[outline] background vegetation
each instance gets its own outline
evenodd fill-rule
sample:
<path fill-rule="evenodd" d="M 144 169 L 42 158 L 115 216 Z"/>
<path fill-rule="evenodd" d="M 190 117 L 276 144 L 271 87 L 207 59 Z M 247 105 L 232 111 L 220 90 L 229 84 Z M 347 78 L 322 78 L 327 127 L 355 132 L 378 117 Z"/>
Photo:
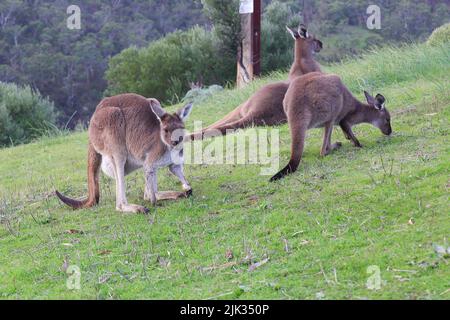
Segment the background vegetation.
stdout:
<path fill-rule="evenodd" d="M 0 145 L 13 145 L 28 142 L 35 138 L 39 137 L 55 129 L 56 114 L 54 110 L 54 105 L 47 98 L 43 98 L 39 93 L 32 90 L 29 86 L 21 87 L 14 84 L 9 84 L 0 82 Z"/>
<path fill-rule="evenodd" d="M 85 0 L 77 2 L 81 10 L 81 30 L 68 30 L 66 8 L 74 2 L 66 0 L 36 0 L 32 1 L 22 0 L 1 0 L 0 5 L 0 81 L 29 85 L 37 89 L 45 96 L 49 96 L 59 112 L 59 123 L 64 126 L 72 116 L 71 127 L 75 126 L 79 120 L 86 121 L 103 95 L 107 85 L 104 75 L 110 57 L 133 45 L 141 47 L 173 31 L 180 29 L 185 30 L 195 25 L 207 23 L 199 1 L 185 0 Z"/>
<path fill-rule="evenodd" d="M 363 99 L 362 89 L 386 95 L 394 132 L 392 137 L 385 137 L 370 125 L 357 126 L 354 131 L 364 145 L 363 149 L 354 148 L 336 129 L 332 141 L 343 141 L 343 147 L 326 158 L 319 157 L 322 130 L 309 130 L 304 158 L 298 172 L 277 183 L 268 183 L 268 177 L 260 176 L 260 165 L 187 165 L 184 170 L 195 191 L 193 197 L 179 201 L 162 203 L 147 216 L 121 214 L 115 211 L 114 182 L 102 175 L 100 206 L 76 212 L 62 205 L 51 193 L 56 188 L 72 196 L 86 195 L 86 132 L 43 139 L 31 144 L 0 150 L 0 298 L 56 298 L 125 299 L 129 298 L 186 299 L 300 299 L 449 299 L 448 231 L 450 227 L 448 205 L 450 148 L 448 142 L 450 123 L 450 43 L 434 46 L 424 44 L 381 48 L 360 58 L 325 67 L 326 71 L 339 74 L 353 93 Z M 189 129 L 197 119 L 211 123 L 239 105 L 264 84 L 286 78 L 286 73 L 276 72 L 240 90 L 224 90 L 196 105 L 188 123 Z M 129 202 L 143 204 L 144 177 L 141 171 L 126 177 Z M 280 128 L 281 165 L 287 163 L 290 153 L 290 137 L 287 124 Z M 67 290 L 67 270 L 70 265 L 79 266 L 81 274 L 81 290 Z M 158 174 L 160 190 L 179 190 L 179 184 L 165 169 Z M 381 286 L 380 290 L 369 290 L 367 282 L 377 267 L 380 272 Z M 186 145 L 185 156 L 190 154 L 192 146 Z M 206 146 L 219 140 L 206 141 Z"/>
<path fill-rule="evenodd" d="M 234 80 L 236 49 L 239 42 L 239 32 L 238 0 L 99 0 L 84 0 L 80 2 L 82 30 L 69 30 L 66 26 L 66 9 L 71 2 L 66 0 L 45 1 L 3 0 L 0 4 L 0 81 L 28 85 L 54 101 L 58 124 L 63 127 L 70 120 L 68 127 L 72 128 L 79 122 L 86 123 L 98 102 L 104 95 L 131 90 L 161 99 L 166 103 L 180 100 L 189 88 L 189 83 L 199 81 L 206 85 L 217 84 L 224 85 Z M 296 24 L 301 18 L 324 43 L 326 47 L 320 56 L 323 62 L 338 61 L 348 55 L 356 55 L 370 47 L 425 39 L 434 29 L 448 21 L 450 14 L 450 5 L 448 1 L 427 0 L 381 0 L 376 2 L 382 8 L 382 30 L 369 31 L 366 27 L 366 9 L 370 1 L 325 0 L 321 1 L 304 0 L 266 1 L 264 7 L 262 42 L 262 65 L 264 74 L 282 68 L 287 68 L 290 64 L 293 44 L 284 29 L 286 23 Z M 168 34 L 177 30 L 188 30 L 196 25 L 200 26 L 188 32 L 177 32 L 173 35 Z M 155 68 L 156 56 L 161 58 L 159 68 Z M 181 42 L 181 46 L 174 49 L 175 44 Z M 203 58 L 204 65 L 198 63 Z"/>
<path fill-rule="evenodd" d="M 189 89 L 191 83 L 221 83 L 223 79 L 231 79 L 236 71 L 228 66 L 234 65 L 234 59 L 219 59 L 221 52 L 218 40 L 213 34 L 200 27 L 195 27 L 187 31 L 178 31 L 152 43 L 146 48 L 140 49 L 133 47 L 125 50 L 120 54 L 111 59 L 106 77 L 109 81 L 107 95 L 112 95 L 127 92 L 136 92 L 148 97 L 157 97 L 162 101 L 178 102 Z"/>
<path fill-rule="evenodd" d="M 450 42 L 450 23 L 448 23 L 433 31 L 427 42 L 430 45 L 441 45 Z"/>

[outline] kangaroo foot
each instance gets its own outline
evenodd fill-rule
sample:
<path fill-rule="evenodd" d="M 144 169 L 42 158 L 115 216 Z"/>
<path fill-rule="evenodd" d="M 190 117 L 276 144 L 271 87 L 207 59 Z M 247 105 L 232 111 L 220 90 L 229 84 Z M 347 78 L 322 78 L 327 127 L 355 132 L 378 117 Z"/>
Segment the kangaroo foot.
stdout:
<path fill-rule="evenodd" d="M 363 147 L 360 143 L 359 141 L 353 141 L 353 145 L 358 148 L 363 148 Z"/>
<path fill-rule="evenodd" d="M 115 209 L 121 212 L 128 213 L 138 213 L 147 214 L 151 211 L 149 209 L 143 206 L 131 204 L 122 204 L 118 206 Z"/>
<path fill-rule="evenodd" d="M 158 192 L 156 195 L 156 197 L 158 201 L 165 200 L 176 200 L 182 198 L 186 198 L 186 192 L 168 191 L 164 191 L 166 192 Z"/>
<path fill-rule="evenodd" d="M 340 149 L 338 148 L 342 147 L 342 143 L 341 142 L 337 142 L 333 144 L 332 143 L 331 150 L 331 151 L 333 150 Z"/>

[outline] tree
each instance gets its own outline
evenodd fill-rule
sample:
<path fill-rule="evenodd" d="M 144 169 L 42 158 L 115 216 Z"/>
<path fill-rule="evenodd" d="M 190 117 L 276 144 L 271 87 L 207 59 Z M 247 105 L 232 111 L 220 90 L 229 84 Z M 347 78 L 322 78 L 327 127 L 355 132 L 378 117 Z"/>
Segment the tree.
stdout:
<path fill-rule="evenodd" d="M 211 20 L 214 26 L 214 31 L 220 42 L 222 52 L 227 56 L 235 58 L 241 41 L 241 26 L 239 12 L 239 0 L 202 0 L 202 2 L 206 16 Z"/>

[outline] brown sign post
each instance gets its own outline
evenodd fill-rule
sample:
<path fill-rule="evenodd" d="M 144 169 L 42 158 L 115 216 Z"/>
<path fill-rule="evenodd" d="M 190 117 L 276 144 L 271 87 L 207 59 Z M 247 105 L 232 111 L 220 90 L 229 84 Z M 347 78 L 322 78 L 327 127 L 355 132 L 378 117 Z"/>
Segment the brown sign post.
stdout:
<path fill-rule="evenodd" d="M 238 55 L 237 78 L 237 86 L 241 88 L 254 79 L 254 77 L 259 76 L 261 72 L 260 64 L 261 56 L 260 52 L 261 48 L 261 0 L 241 0 L 240 5 L 239 12 L 241 16 L 241 25 L 242 35 Z"/>

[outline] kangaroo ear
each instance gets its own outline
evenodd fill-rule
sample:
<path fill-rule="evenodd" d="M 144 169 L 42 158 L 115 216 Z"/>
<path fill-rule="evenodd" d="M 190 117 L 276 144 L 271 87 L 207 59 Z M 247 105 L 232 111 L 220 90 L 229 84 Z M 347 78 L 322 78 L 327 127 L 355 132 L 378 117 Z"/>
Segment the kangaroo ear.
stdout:
<path fill-rule="evenodd" d="M 287 26 L 286 27 L 287 31 L 290 33 L 294 40 L 300 37 L 299 36 L 299 35 L 297 31 L 292 29 Z"/>
<path fill-rule="evenodd" d="M 383 95 L 379 94 L 377 94 L 375 98 L 376 102 L 375 103 L 376 108 L 380 110 L 384 109 L 385 107 L 385 97 Z"/>
<path fill-rule="evenodd" d="M 365 96 L 368 104 L 373 105 L 375 105 L 375 99 L 366 91 L 364 91 Z"/>
<path fill-rule="evenodd" d="M 308 38 L 309 36 L 306 26 L 304 24 L 300 24 L 299 28 L 298 29 L 298 33 L 301 38 Z"/>
<path fill-rule="evenodd" d="M 315 50 L 316 52 L 320 52 L 323 48 L 323 43 L 319 40 L 315 39 L 314 42 L 316 47 Z"/>
<path fill-rule="evenodd" d="M 184 122 L 187 118 L 192 110 L 193 104 L 194 103 L 190 103 L 186 105 L 178 111 L 177 110 L 177 114 L 181 119 Z"/>
<path fill-rule="evenodd" d="M 161 120 L 165 113 L 166 114 L 165 110 L 161 107 L 161 105 L 159 101 L 153 98 L 149 98 L 151 99 L 146 99 L 149 101 L 151 109 L 152 109 L 153 113 L 157 116 L 158 120 L 162 121 Z"/>

